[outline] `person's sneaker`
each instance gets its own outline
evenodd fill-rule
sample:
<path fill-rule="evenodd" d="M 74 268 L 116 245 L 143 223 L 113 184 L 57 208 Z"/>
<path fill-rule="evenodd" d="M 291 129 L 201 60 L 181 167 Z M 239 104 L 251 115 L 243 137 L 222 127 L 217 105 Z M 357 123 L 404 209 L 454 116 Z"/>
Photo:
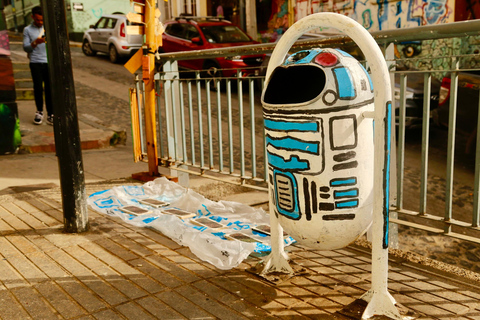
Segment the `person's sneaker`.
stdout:
<path fill-rule="evenodd" d="M 52 125 L 53 125 L 53 114 L 52 114 L 48 116 L 47 119 L 47 124 Z"/>
<path fill-rule="evenodd" d="M 34 117 L 33 123 L 38 125 L 42 124 L 43 118 L 43 112 L 37 111 L 36 110 L 35 119 Z"/>

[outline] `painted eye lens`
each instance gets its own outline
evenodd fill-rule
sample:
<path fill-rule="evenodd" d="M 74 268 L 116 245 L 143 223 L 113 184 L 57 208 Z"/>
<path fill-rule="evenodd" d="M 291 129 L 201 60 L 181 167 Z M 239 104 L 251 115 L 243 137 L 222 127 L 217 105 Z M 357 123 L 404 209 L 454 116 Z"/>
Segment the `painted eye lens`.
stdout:
<path fill-rule="evenodd" d="M 315 62 L 320 65 L 325 67 L 329 67 L 333 66 L 338 63 L 338 59 L 334 54 L 327 52 L 321 52 L 323 53 L 319 53 L 315 58 Z"/>

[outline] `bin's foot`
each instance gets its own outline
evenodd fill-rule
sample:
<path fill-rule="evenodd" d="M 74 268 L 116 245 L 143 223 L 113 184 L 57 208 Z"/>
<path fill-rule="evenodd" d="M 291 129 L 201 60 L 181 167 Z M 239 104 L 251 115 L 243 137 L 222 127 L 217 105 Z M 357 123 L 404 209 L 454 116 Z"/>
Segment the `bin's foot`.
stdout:
<path fill-rule="evenodd" d="M 368 302 L 368 304 L 362 315 L 362 319 L 369 319 L 376 315 L 377 316 L 383 315 L 392 319 L 399 320 L 403 320 L 403 319 L 395 305 L 396 304 L 395 300 L 388 291 L 384 292 L 377 292 L 373 290 L 369 290 L 360 298 Z"/>
<path fill-rule="evenodd" d="M 294 274 L 294 270 L 292 268 L 289 263 L 289 259 L 287 255 L 283 250 L 283 252 L 279 252 L 272 247 L 272 252 L 268 255 L 264 261 L 264 268 L 261 273 L 261 275 L 265 275 L 270 273 L 277 272 L 290 274 Z"/>

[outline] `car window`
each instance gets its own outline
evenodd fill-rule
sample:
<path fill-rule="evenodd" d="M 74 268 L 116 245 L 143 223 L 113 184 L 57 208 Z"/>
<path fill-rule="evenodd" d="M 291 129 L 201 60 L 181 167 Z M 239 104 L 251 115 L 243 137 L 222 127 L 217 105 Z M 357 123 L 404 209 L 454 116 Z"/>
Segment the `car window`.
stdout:
<path fill-rule="evenodd" d="M 105 28 L 105 26 L 109 19 L 105 17 L 102 17 L 97 23 L 95 27 L 98 28 Z"/>
<path fill-rule="evenodd" d="M 104 28 L 113 29 L 115 27 L 117 20 L 118 19 L 110 18 L 106 24 L 106 27 Z"/>
<path fill-rule="evenodd" d="M 225 26 L 206 26 L 200 27 L 205 36 L 207 40 L 211 43 L 226 43 L 243 42 L 247 42 L 252 41 L 242 30 L 235 26 L 231 25 Z"/>
<path fill-rule="evenodd" d="M 184 26 L 183 24 L 175 23 L 167 25 L 167 26 L 165 30 L 165 33 L 176 37 L 184 38 L 184 30 L 185 32 Z"/>
<path fill-rule="evenodd" d="M 191 25 L 185 25 L 185 39 L 190 40 L 195 37 L 199 37 L 199 32 L 195 26 Z"/>

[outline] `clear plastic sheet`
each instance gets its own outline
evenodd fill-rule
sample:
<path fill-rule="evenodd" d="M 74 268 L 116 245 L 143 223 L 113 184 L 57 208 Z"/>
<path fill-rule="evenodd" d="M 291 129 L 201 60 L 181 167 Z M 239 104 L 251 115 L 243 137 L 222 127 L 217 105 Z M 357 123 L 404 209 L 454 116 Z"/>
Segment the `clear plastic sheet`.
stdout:
<path fill-rule="evenodd" d="M 251 230 L 254 226 L 269 224 L 269 218 L 263 209 L 257 209 L 240 203 L 227 201 L 212 201 L 193 191 L 185 188 L 164 178 L 159 178 L 142 186 L 122 186 L 94 193 L 88 197 L 88 205 L 97 212 L 118 217 L 135 226 L 154 228 L 181 245 L 186 246 L 199 258 L 210 263 L 220 269 L 227 270 L 237 266 L 253 252 L 270 252 L 270 236 Z M 176 216 L 162 212 L 170 207 L 195 213 L 194 217 L 182 220 Z M 222 228 L 216 229 L 208 228 L 194 224 L 195 220 L 205 217 L 222 224 Z M 151 212 L 137 216 L 121 211 L 120 208 L 132 205 L 149 210 Z M 169 203 L 167 207 L 157 208 L 143 204 L 138 201 L 146 198 L 161 200 Z M 236 240 L 229 240 L 228 235 L 240 232 L 252 238 L 257 242 L 247 242 Z M 294 242 L 293 238 L 285 237 L 285 246 Z"/>

